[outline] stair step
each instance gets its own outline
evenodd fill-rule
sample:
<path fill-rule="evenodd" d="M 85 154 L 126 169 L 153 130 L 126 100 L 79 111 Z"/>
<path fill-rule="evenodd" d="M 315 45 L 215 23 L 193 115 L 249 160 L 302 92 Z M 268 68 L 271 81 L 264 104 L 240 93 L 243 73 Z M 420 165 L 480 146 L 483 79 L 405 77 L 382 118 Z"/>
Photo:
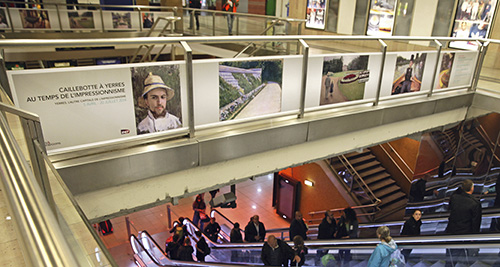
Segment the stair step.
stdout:
<path fill-rule="evenodd" d="M 381 172 L 385 172 L 385 168 L 381 166 L 378 167 L 363 171 L 358 171 L 361 177 L 367 177 L 374 174 Z"/>
<path fill-rule="evenodd" d="M 391 194 L 395 192 L 401 192 L 399 186 L 395 184 L 395 181 L 393 184 L 385 187 L 380 190 L 372 189 L 372 190 L 377 197 L 378 198 L 380 199 L 387 195 Z"/>
<path fill-rule="evenodd" d="M 370 161 L 372 162 L 367 162 L 360 165 L 354 166 L 357 172 L 360 173 L 362 171 L 364 171 L 375 167 L 380 166 L 380 162 L 376 161 Z"/>
<path fill-rule="evenodd" d="M 374 175 L 368 176 L 360 176 L 365 178 L 363 178 L 363 179 L 366 184 L 371 188 L 371 185 L 376 183 L 381 180 L 385 180 L 388 178 L 390 178 L 390 176 L 387 172 L 383 171 Z M 354 187 L 358 187 L 356 183 Z M 389 180 L 393 181 L 392 179 Z"/>
<path fill-rule="evenodd" d="M 381 206 L 384 207 L 387 205 L 391 205 L 392 203 L 393 202 L 398 201 L 404 199 L 406 199 L 406 194 L 405 194 L 402 192 L 397 192 L 381 199 L 382 201 L 382 202 Z"/>
<path fill-rule="evenodd" d="M 370 154 L 366 154 L 368 155 L 363 155 L 363 156 L 352 159 L 349 160 L 350 164 L 354 166 L 360 163 L 370 161 L 376 160 L 375 156 Z"/>
<path fill-rule="evenodd" d="M 400 201 L 394 202 L 388 205 L 384 205 L 380 206 L 381 210 L 379 211 L 375 217 L 375 220 L 385 217 L 404 208 L 405 207 L 407 202 L 405 199 L 401 199 Z"/>

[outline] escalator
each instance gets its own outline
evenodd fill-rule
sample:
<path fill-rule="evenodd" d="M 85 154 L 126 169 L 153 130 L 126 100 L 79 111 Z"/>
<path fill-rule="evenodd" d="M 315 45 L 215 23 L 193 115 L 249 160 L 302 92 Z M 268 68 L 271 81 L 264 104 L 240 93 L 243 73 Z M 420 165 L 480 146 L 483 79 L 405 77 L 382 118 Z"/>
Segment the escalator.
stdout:
<path fill-rule="evenodd" d="M 487 235 L 432 236 L 408 237 L 404 238 L 398 237 L 394 238 L 400 249 L 411 248 L 411 254 L 406 260 L 408 266 L 445 266 L 446 262 L 460 263 L 454 266 L 497 266 L 500 262 L 498 245 L 500 238 L 499 234 L 485 234 Z M 309 252 L 306 256 L 306 266 L 336 266 L 340 261 L 344 261 L 344 266 L 366 266 L 371 253 L 379 241 L 374 238 L 369 239 L 306 241 L 305 245 L 309 248 Z M 141 260 L 148 266 L 254 266 L 263 265 L 259 258 L 263 243 L 243 243 L 241 244 L 222 244 L 212 248 L 213 257 L 205 263 L 173 261 L 164 261 L 160 263 L 150 252 L 141 253 Z M 449 254 L 449 248 L 455 250 L 466 251 L 464 256 L 457 257 Z M 345 259 L 338 258 L 339 250 L 350 250 L 350 257 Z M 151 236 L 147 235 L 142 240 L 141 247 L 145 242 L 154 245 L 155 241 L 147 240 Z M 324 253 L 325 249 L 327 254 L 321 258 L 317 255 L 319 251 Z"/>
<path fill-rule="evenodd" d="M 350 249 L 351 255 L 344 266 L 365 266 L 374 248 L 380 242 L 373 237 L 377 227 L 384 225 L 391 229 L 391 233 L 401 249 L 409 248 L 413 249 L 409 257 L 407 266 L 444 266 L 447 261 L 463 262 L 461 266 L 496 266 L 500 264 L 498 244 L 500 240 L 500 234 L 488 234 L 491 223 L 494 219 L 500 219 L 500 213 L 484 214 L 481 229 L 482 235 L 462 235 L 458 236 L 442 235 L 447 224 L 447 218 L 438 218 L 424 219 L 421 229 L 422 235 L 417 237 L 398 237 L 404 221 L 398 221 L 379 224 L 368 223 L 360 225 L 360 236 L 366 238 L 356 239 L 313 240 L 309 240 L 304 243 L 310 249 L 306 259 L 306 266 L 325 266 L 322 262 L 329 261 L 337 262 L 343 260 L 338 258 L 339 250 Z M 205 237 L 211 249 L 211 254 L 206 257 L 206 263 L 186 262 L 171 260 L 167 257 L 161 246 L 144 230 L 136 236 L 132 235 L 130 240 L 138 266 L 228 266 L 243 265 L 247 266 L 262 265 L 260 255 L 263 243 L 227 243 L 225 230 L 220 232 L 218 244 Z M 197 241 L 193 235 L 198 229 L 188 218 L 183 222 L 187 229 L 188 235 L 193 240 L 192 245 Z M 446 248 L 461 249 L 467 249 L 464 256 L 452 257 Z M 322 260 L 318 254 L 325 250 L 329 250 L 327 256 Z M 212 211 L 211 215 L 223 217 L 224 215 L 217 211 Z M 279 231 L 286 232 L 288 229 L 278 229 L 274 235 L 280 238 Z M 222 224 L 232 223 L 229 219 L 224 218 L 228 221 Z M 289 246 L 293 246 L 292 242 L 288 242 Z M 194 253 L 192 258 L 196 259 Z"/>

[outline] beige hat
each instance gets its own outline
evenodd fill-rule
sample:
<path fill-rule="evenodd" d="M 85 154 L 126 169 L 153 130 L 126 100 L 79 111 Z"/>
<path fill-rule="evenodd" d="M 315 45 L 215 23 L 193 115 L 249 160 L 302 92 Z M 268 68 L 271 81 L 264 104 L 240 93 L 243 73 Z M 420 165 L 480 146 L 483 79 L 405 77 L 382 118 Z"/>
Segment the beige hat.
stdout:
<path fill-rule="evenodd" d="M 163 81 L 161 77 L 157 75 L 153 75 L 151 71 L 144 81 L 144 88 L 142 96 L 143 97 L 149 92 L 154 89 L 159 89 L 157 88 L 165 89 L 165 90 L 167 94 L 167 101 L 173 98 L 174 94 L 174 90 L 166 85 Z"/>

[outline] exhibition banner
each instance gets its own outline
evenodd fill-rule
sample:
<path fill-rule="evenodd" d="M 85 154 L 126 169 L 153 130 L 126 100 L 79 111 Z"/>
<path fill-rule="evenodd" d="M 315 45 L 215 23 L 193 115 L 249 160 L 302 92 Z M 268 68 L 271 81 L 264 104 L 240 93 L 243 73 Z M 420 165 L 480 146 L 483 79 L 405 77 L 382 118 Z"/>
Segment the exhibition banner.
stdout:
<path fill-rule="evenodd" d="M 386 0 L 382 1 L 378 0 L 371 0 L 370 11 L 368 21 L 367 31 L 367 35 L 374 36 L 391 36 L 393 30 L 394 20 L 396 5 L 396 0 Z"/>
<path fill-rule="evenodd" d="M 452 37 L 463 38 L 488 38 L 493 19 L 495 12 L 495 8 L 497 4 L 497 0 L 459 0 L 458 2 L 453 29 Z M 456 41 L 450 43 L 449 47 L 467 49 L 476 49 L 478 44 L 474 41 Z"/>
<path fill-rule="evenodd" d="M 406 53 L 397 55 L 396 64 L 394 72 L 394 77 L 392 87 L 391 95 L 412 92 L 416 92 L 421 90 L 422 81 L 424 70 L 426 63 L 427 53 Z"/>
<path fill-rule="evenodd" d="M 478 57 L 478 52 L 474 51 L 458 51 L 456 52 L 443 52 L 439 63 L 439 67 L 436 79 L 436 83 L 435 88 L 437 89 L 467 86 L 471 85 L 473 74 L 476 64 Z"/>
<path fill-rule="evenodd" d="M 326 105 L 330 104 L 363 99 L 365 92 L 365 85 L 369 79 L 370 73 L 368 70 L 368 65 L 369 55 L 337 55 L 339 56 L 325 57 L 323 63 L 323 69 L 321 81 L 321 88 L 320 105 Z"/>
<path fill-rule="evenodd" d="M 220 62 L 219 67 L 219 112 L 221 121 L 235 119 L 254 117 L 261 115 L 277 113 L 281 111 L 281 98 L 283 74 L 283 61 L 281 60 L 261 60 Z"/>
<path fill-rule="evenodd" d="M 35 113 L 40 116 L 42 127 L 47 149 L 52 150 L 133 136 L 139 134 L 163 131 L 182 127 L 182 118 L 180 68 L 178 64 L 149 65 L 132 67 L 114 66 L 82 67 L 39 70 L 8 71 L 9 80 L 13 93 L 15 105 L 25 110 Z"/>
<path fill-rule="evenodd" d="M 326 4 L 327 0 L 307 0 L 306 15 L 306 22 L 305 26 L 308 28 L 320 29 L 324 29 L 325 27 L 326 9 L 327 11 Z"/>

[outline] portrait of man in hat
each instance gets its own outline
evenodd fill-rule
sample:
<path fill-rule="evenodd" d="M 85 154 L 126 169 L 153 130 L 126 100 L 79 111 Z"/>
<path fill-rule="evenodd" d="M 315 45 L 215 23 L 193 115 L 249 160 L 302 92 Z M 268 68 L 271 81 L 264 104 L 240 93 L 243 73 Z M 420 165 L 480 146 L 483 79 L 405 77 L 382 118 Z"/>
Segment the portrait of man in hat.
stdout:
<path fill-rule="evenodd" d="M 182 124 L 180 118 L 169 111 L 167 103 L 173 100 L 174 96 L 176 96 L 175 90 L 166 84 L 161 76 L 156 74 L 151 68 L 147 69 L 143 68 L 139 70 L 137 68 L 132 71 L 134 83 L 134 92 L 137 97 L 137 105 L 139 109 L 139 113 L 136 108 L 137 133 L 140 134 L 164 131 L 182 127 Z M 168 84 L 178 84 L 178 71 L 176 76 L 174 71 L 179 69 L 174 69 L 162 74 L 169 80 Z M 137 86 L 143 75 L 148 75 L 143 79 L 142 86 Z M 180 98 L 178 98 L 177 104 L 173 106 L 178 106 L 176 109 L 180 111 Z M 135 87 L 142 87 L 141 92 Z"/>

